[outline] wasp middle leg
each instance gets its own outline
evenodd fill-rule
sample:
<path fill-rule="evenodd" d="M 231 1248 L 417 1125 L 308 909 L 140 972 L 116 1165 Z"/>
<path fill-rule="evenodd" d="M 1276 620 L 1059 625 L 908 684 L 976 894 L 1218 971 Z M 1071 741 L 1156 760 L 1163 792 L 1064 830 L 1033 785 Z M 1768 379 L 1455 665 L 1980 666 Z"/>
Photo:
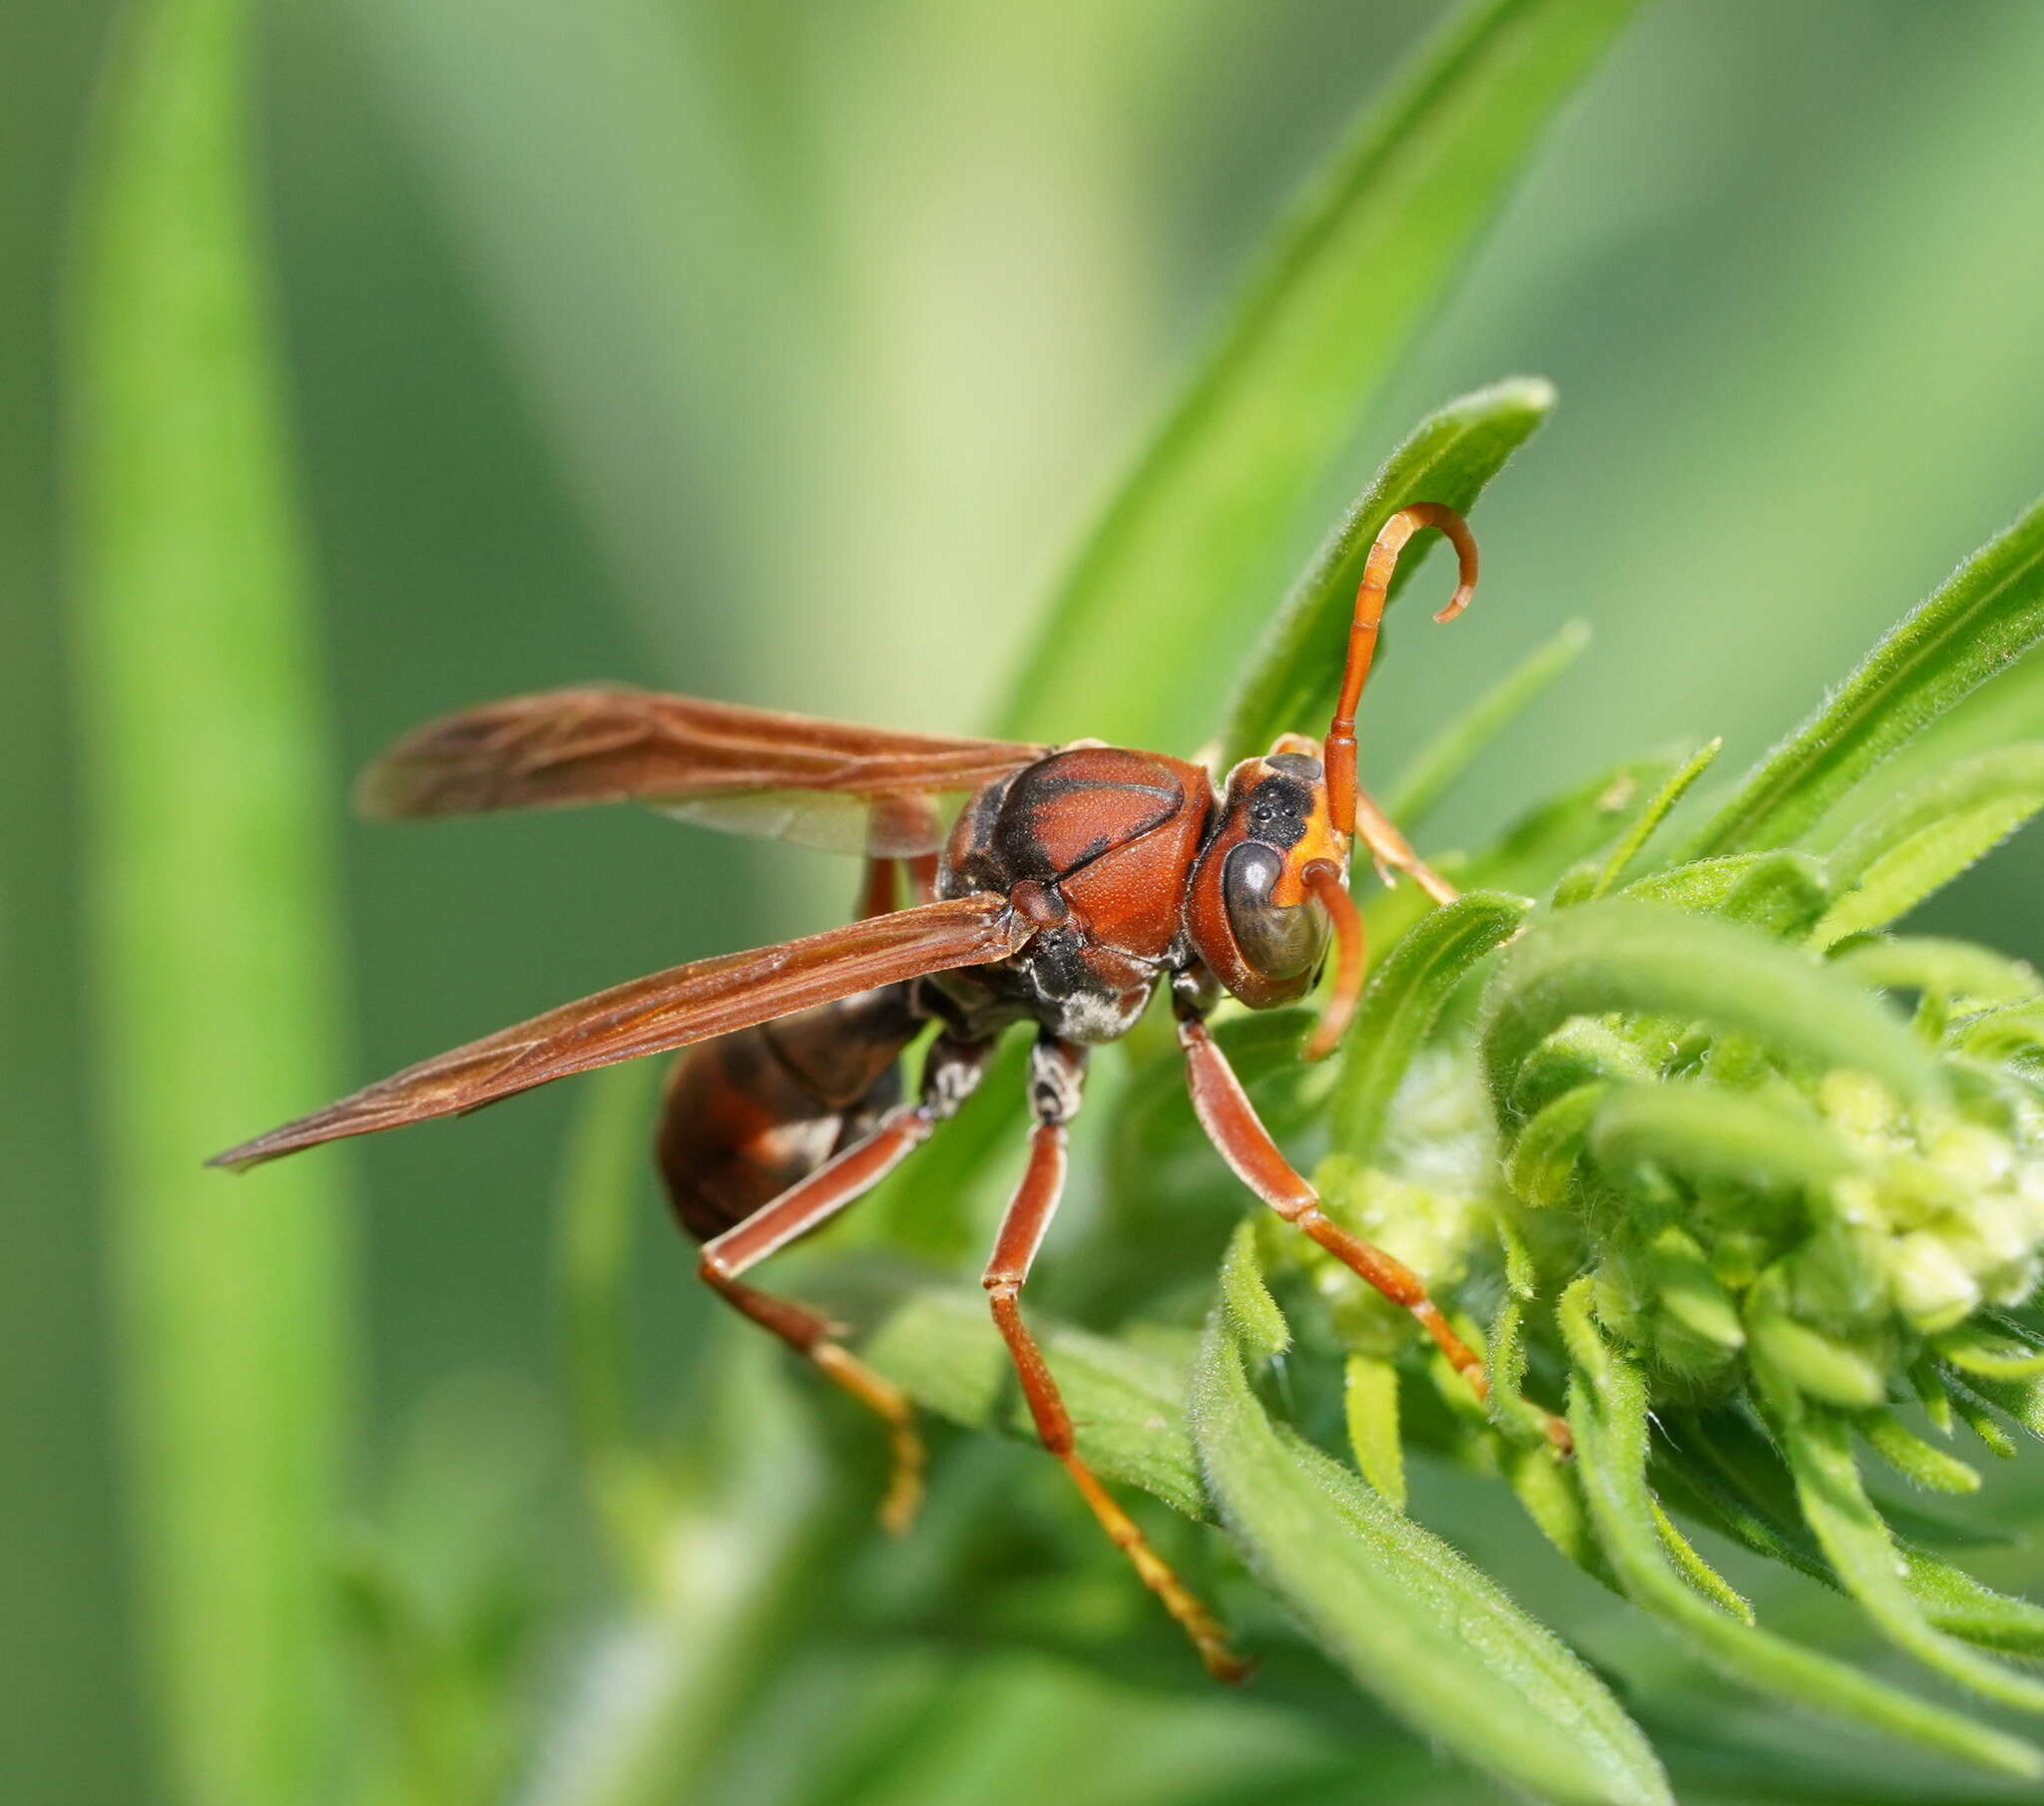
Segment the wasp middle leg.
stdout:
<path fill-rule="evenodd" d="M 1229 1651 L 1223 1626 L 1155 1551 L 1076 1450 L 1072 1424 L 1053 1375 L 1020 1313 L 1020 1293 L 1061 1197 L 1067 1166 L 1067 1125 L 1079 1106 L 1086 1050 L 1046 1036 L 1033 1049 L 1030 1074 L 1031 1107 L 1036 1117 L 1026 1170 L 1002 1220 L 983 1280 L 996 1324 L 1008 1348 L 1042 1444 L 1066 1468 L 1095 1517 L 1190 1637 L 1210 1673 L 1231 1683 L 1245 1678 L 1249 1667 Z"/>
<path fill-rule="evenodd" d="M 922 1101 L 899 1106 L 893 1059 L 921 1024 L 902 996 L 878 991 L 706 1045 L 680 1062 L 672 1079 L 660 1146 L 663 1175 L 683 1226 L 704 1240 L 698 1273 L 734 1307 L 777 1336 L 884 1422 L 891 1447 L 891 1475 L 879 1516 L 888 1531 L 905 1532 L 920 1503 L 925 1456 L 907 1395 L 849 1351 L 838 1326 L 813 1307 L 759 1290 L 742 1277 L 760 1262 L 816 1229 L 872 1188 L 951 1115 L 976 1084 L 988 1050 L 940 1035 L 926 1062 Z"/>

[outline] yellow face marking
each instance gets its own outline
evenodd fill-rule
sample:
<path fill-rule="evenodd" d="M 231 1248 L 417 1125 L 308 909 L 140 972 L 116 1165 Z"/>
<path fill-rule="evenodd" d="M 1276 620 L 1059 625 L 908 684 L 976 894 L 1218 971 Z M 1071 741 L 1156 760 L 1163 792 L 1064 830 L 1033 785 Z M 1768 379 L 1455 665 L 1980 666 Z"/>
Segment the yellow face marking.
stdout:
<path fill-rule="evenodd" d="M 1314 787 L 1312 811 L 1301 839 L 1284 852 L 1282 869 L 1271 893 L 1272 903 L 1288 908 L 1304 901 L 1309 894 L 1301 875 L 1306 867 L 1318 860 L 1330 863 L 1341 873 L 1347 870 L 1348 840 L 1332 828 L 1326 786 L 1322 783 Z"/>

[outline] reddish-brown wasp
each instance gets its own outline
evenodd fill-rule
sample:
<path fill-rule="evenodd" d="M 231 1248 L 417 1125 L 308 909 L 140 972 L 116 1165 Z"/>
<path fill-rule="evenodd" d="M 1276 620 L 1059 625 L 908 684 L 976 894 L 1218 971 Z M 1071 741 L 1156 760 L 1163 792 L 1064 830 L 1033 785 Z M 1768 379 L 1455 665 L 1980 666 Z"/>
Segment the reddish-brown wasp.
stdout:
<path fill-rule="evenodd" d="M 1352 841 L 1442 902 L 1454 895 L 1357 785 L 1354 721 L 1396 559 L 1415 532 L 1438 529 L 1459 553 L 1459 586 L 1437 621 L 1459 613 L 1476 582 L 1476 546 L 1458 513 L 1423 503 L 1394 514 L 1373 545 L 1356 599 L 1338 704 L 1321 743 L 1293 734 L 1230 771 L 1220 792 L 1201 764 L 1092 742 L 1044 745 L 897 733 L 625 688 L 577 687 L 478 707 L 433 722 L 400 742 L 365 774 L 359 800 L 374 817 L 421 817 L 634 798 L 699 821 L 859 852 L 868 862 L 860 921 L 775 947 L 704 960 L 638 979 L 424 1062 L 218 1156 L 216 1164 L 243 1168 L 316 1143 L 467 1112 L 559 1078 L 637 1057 L 692 1047 L 671 1074 L 658 1135 L 658 1164 L 681 1225 L 702 1241 L 702 1278 L 884 1420 L 894 1456 L 883 1521 L 903 1529 L 919 1499 L 922 1453 L 905 1396 L 847 1349 L 821 1314 L 747 1284 L 748 1271 L 853 1202 L 925 1140 L 975 1087 L 998 1035 L 1022 1020 L 1037 1025 L 1027 1087 L 1034 1125 L 1026 1170 L 999 1228 L 983 1283 L 1042 1440 L 1219 1677 L 1240 1676 L 1219 1623 L 1155 1553 L 1079 1456 L 1057 1385 L 1019 1311 L 1019 1295 L 1059 1199 L 1089 1049 L 1126 1034 L 1159 984 L 1169 983 L 1195 1112 L 1223 1158 L 1254 1193 L 1413 1316 L 1479 1395 L 1484 1369 L 1405 1265 L 1333 1223 L 1265 1129 L 1204 1020 L 1224 992 L 1257 1010 L 1299 1000 L 1314 986 L 1332 937 L 1336 973 L 1307 1057 L 1332 1050 L 1360 994 L 1364 946 L 1346 877 Z M 901 1103 L 897 1058 L 929 1027 L 919 1100 Z M 921 900 L 896 910 L 897 867 L 905 869 Z M 947 830 L 942 799 L 964 794 Z"/>

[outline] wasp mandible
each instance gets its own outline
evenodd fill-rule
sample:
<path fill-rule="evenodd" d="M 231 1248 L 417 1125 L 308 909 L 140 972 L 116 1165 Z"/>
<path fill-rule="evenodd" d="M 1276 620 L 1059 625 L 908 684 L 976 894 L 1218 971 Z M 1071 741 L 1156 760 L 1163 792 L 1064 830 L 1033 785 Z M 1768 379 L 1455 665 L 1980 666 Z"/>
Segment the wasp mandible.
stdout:
<path fill-rule="evenodd" d="M 1364 973 L 1363 931 L 1346 883 L 1354 843 L 1443 903 L 1455 895 L 1357 785 L 1355 721 L 1395 564 L 1415 532 L 1439 530 L 1459 555 L 1458 585 L 1439 622 L 1465 607 L 1477 578 L 1477 547 L 1460 514 L 1429 502 L 1393 514 L 1374 542 L 1356 596 L 1339 698 L 1321 741 L 1290 733 L 1215 782 L 1202 764 L 1092 741 L 1059 746 L 895 732 L 629 688 L 582 686 L 488 704 L 434 721 L 399 742 L 364 774 L 357 799 L 371 817 L 406 818 L 635 799 L 693 820 L 858 853 L 868 861 L 859 921 L 777 946 L 694 962 L 619 986 L 428 1060 L 216 1157 L 239 1169 L 321 1142 L 468 1112 L 554 1080 L 629 1059 L 689 1048 L 669 1078 L 657 1139 L 659 1168 L 680 1224 L 702 1242 L 701 1277 L 885 1422 L 893 1454 L 883 1522 L 904 1529 L 920 1497 L 923 1454 L 906 1397 L 847 1348 L 821 1313 L 748 1284 L 750 1270 L 855 1201 L 920 1146 L 973 1091 L 1003 1030 L 1035 1024 L 1027 1097 L 1033 1119 L 1027 1167 L 1001 1222 L 982 1281 L 1042 1441 L 1218 1677 L 1241 1677 L 1220 1624 L 1155 1552 L 1079 1455 L 1058 1387 L 1020 1312 L 1020 1295 L 1058 1204 L 1090 1050 L 1127 1034 L 1160 984 L 1169 986 L 1195 1114 L 1230 1168 L 1267 1204 L 1413 1316 L 1480 1397 L 1485 1372 L 1408 1267 L 1335 1224 L 1266 1130 L 1205 1020 L 1223 994 L 1262 1010 L 1306 996 L 1332 947 L 1335 973 L 1307 1058 L 1331 1052 L 1355 1007 Z M 902 1102 L 898 1057 L 930 1028 L 918 1099 Z M 896 909 L 903 872 L 920 900 Z"/>

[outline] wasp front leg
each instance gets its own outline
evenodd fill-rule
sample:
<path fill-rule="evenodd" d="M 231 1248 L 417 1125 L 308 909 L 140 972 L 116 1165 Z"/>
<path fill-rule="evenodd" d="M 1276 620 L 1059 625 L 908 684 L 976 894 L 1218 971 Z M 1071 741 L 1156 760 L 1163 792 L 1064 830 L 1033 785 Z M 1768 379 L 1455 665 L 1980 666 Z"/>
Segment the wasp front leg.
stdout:
<path fill-rule="evenodd" d="M 1079 1107 L 1086 1050 L 1047 1036 L 1033 1050 L 1030 1077 L 1031 1106 L 1036 1119 L 1026 1170 L 1002 1220 L 983 1280 L 996 1324 L 1008 1348 L 1042 1444 L 1066 1468 L 1095 1517 L 1190 1637 L 1207 1668 L 1219 1679 L 1232 1682 L 1245 1678 L 1249 1668 L 1229 1651 L 1223 1626 L 1156 1552 L 1077 1451 L 1071 1419 L 1050 1369 L 1020 1313 L 1020 1293 L 1061 1198 L 1067 1166 L 1067 1125 Z"/>
<path fill-rule="evenodd" d="M 1404 871 L 1435 904 L 1453 903 L 1460 893 L 1419 857 L 1410 843 L 1365 789 L 1355 791 L 1355 836 L 1368 851 L 1380 874 L 1388 883 L 1390 870 Z"/>
<path fill-rule="evenodd" d="M 1215 1146 L 1238 1177 L 1283 1218 L 1329 1252 L 1390 1301 L 1409 1312 L 1480 1401 L 1489 1395 L 1483 1358 L 1458 1336 L 1428 1293 L 1420 1277 L 1395 1256 L 1342 1228 L 1325 1215 L 1316 1192 L 1284 1157 L 1261 1122 L 1233 1070 L 1200 1015 L 1181 1004 L 1179 1035 L 1195 1112 Z M 1567 1424 L 1550 1413 L 1544 1423 L 1549 1441 L 1564 1454 L 1573 1448 Z"/>

